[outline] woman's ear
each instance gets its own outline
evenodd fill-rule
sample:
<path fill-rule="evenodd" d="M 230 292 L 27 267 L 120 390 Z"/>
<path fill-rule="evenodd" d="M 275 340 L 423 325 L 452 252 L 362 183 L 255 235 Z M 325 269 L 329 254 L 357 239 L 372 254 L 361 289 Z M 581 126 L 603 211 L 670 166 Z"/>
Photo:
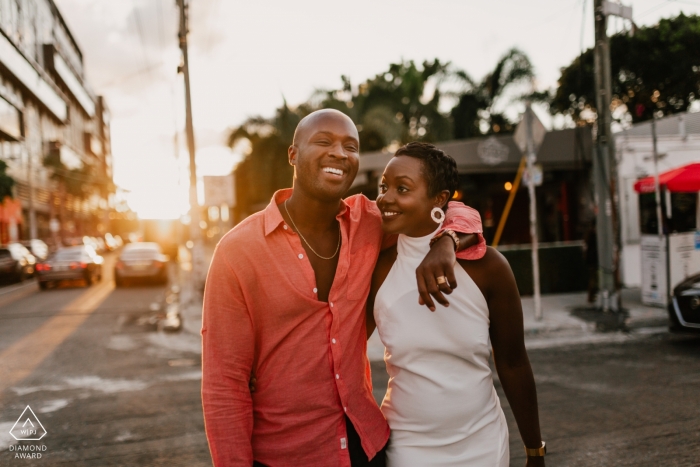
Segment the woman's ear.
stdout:
<path fill-rule="evenodd" d="M 435 198 L 435 206 L 440 208 L 444 208 L 447 204 L 449 200 L 450 194 L 451 193 L 447 190 L 442 190 Z"/>

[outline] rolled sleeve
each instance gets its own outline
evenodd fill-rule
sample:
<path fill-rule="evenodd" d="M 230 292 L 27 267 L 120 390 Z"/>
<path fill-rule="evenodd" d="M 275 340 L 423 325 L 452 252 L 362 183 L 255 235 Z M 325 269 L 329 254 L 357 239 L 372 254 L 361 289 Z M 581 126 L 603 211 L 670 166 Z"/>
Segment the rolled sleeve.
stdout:
<path fill-rule="evenodd" d="M 480 215 L 478 211 L 459 202 L 453 201 L 449 203 L 443 227 L 445 229 L 450 229 L 460 233 L 477 235 L 478 239 L 478 243 L 457 253 L 457 258 L 467 260 L 474 260 L 482 258 L 486 252 L 486 243 L 483 234 L 483 230 Z"/>
<path fill-rule="evenodd" d="M 251 441 L 253 426 L 253 411 L 249 383 L 254 360 L 254 330 L 238 278 L 226 260 L 224 252 L 219 246 L 214 255 L 207 278 L 203 306 L 202 349 L 202 399 L 206 433 L 214 466 L 252 466 L 253 456 Z"/>

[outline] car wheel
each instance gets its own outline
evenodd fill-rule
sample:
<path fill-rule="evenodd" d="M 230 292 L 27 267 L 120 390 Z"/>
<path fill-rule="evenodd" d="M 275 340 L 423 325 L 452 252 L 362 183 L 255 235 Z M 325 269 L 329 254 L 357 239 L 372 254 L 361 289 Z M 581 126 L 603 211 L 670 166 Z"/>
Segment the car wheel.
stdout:
<path fill-rule="evenodd" d="M 124 284 L 123 279 L 119 278 L 120 277 L 115 277 L 115 286 L 118 288 L 120 288 L 124 286 Z"/>
<path fill-rule="evenodd" d="M 88 287 L 92 285 L 93 283 L 93 278 L 92 273 L 88 272 L 87 272 L 84 278 L 86 286 Z"/>
<path fill-rule="evenodd" d="M 47 290 L 49 285 L 50 284 L 46 281 L 39 281 L 39 288 L 42 290 Z"/>

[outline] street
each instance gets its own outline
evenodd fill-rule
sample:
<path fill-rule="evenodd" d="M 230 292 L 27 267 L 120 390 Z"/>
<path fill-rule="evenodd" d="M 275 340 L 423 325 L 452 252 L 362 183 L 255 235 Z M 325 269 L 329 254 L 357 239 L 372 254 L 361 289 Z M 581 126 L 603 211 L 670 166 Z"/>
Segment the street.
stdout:
<path fill-rule="evenodd" d="M 200 393 L 201 373 L 199 339 L 194 332 L 166 333 L 157 330 L 157 320 L 167 288 L 148 286 L 114 289 L 110 271 L 115 257 L 107 255 L 104 281 L 87 289 L 77 283 L 41 293 L 33 283 L 8 286 L 0 290 L 0 352 L 1 360 L 0 465 L 104 466 L 109 465 L 211 465 L 203 427 Z M 558 340 L 556 345 L 529 351 L 537 382 L 543 435 L 549 447 L 547 462 L 551 466 L 700 466 L 700 400 L 696 397 L 700 378 L 700 339 L 656 333 L 621 342 L 567 345 Z M 15 441 L 7 433 L 28 404 L 48 433 L 41 441 Z M 524 456 L 517 428 L 496 377 L 496 384 L 510 428 L 512 466 L 524 465 Z M 382 361 L 372 361 L 375 396 L 381 400 L 387 380 Z M 18 445 L 46 445 L 40 460 L 16 459 Z"/>
<path fill-rule="evenodd" d="M 138 465 L 211 465 L 204 433 L 199 390 L 201 375 L 199 359 L 199 339 L 189 335 L 174 335 L 157 332 L 156 305 L 162 303 L 165 293 L 164 286 L 137 286 L 115 289 L 112 278 L 113 256 L 106 256 L 103 282 L 88 288 L 78 285 L 40 292 L 36 284 L 7 287 L 0 292 L 0 441 L 0 465 L 69 465 L 73 466 Z M 40 460 L 15 459 L 16 452 L 8 450 L 13 439 L 8 432 L 28 404 L 48 433 L 40 442 L 24 441 L 19 443 L 47 446 Z M 18 287 L 22 287 L 14 292 L 1 294 Z"/>

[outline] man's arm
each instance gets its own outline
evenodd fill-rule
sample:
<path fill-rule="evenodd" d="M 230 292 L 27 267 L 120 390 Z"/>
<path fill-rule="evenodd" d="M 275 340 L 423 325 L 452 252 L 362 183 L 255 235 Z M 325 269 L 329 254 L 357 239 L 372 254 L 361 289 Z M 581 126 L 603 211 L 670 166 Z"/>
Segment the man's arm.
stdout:
<path fill-rule="evenodd" d="M 249 386 L 254 357 L 254 337 L 252 324 L 238 279 L 226 260 L 223 249 L 217 248 L 209 270 L 204 296 L 202 338 L 202 398 L 206 433 L 214 465 L 250 467 L 253 463 L 251 440 L 253 425 L 252 401 Z"/>
<path fill-rule="evenodd" d="M 473 260 L 482 258 L 486 252 L 486 248 L 480 216 L 476 210 L 458 202 L 450 202 L 443 225 L 443 230 L 450 229 L 459 235 L 459 250 L 455 253 L 455 244 L 451 237 L 445 235 L 432 244 L 431 250 L 416 270 L 420 304 L 425 304 L 431 311 L 435 311 L 434 299 L 444 306 L 449 306 L 449 302 L 443 294 L 450 294 L 457 285 L 454 269 L 456 258 Z M 446 281 L 441 284 L 436 283 L 439 277 L 445 277 Z"/>
<path fill-rule="evenodd" d="M 474 260 L 482 258 L 486 252 L 486 244 L 483 234 L 482 224 L 480 215 L 477 210 L 458 202 L 449 202 L 445 220 L 443 224 L 443 230 L 449 229 L 455 231 L 458 235 L 460 239 L 460 247 L 457 252 L 457 259 Z"/>

